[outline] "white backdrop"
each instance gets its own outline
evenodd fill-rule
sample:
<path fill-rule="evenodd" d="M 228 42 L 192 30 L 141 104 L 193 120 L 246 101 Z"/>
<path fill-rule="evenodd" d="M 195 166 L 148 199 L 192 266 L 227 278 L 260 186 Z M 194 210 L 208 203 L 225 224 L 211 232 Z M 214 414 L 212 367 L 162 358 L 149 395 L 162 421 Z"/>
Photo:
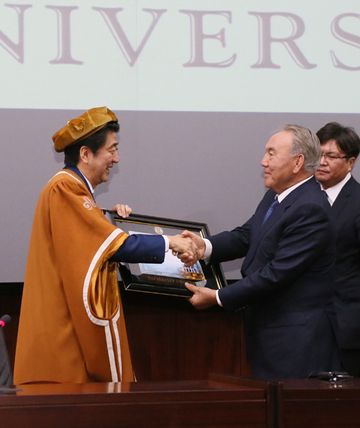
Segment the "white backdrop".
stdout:
<path fill-rule="evenodd" d="M 264 145 L 270 134 L 286 123 L 297 123 L 316 130 L 329 121 L 337 121 L 354 127 L 359 133 L 360 7 L 357 1 L 294 1 L 182 0 L 112 1 L 46 0 L 28 1 L 23 4 L 11 0 L 0 3 L 0 119 L 1 151 L 0 282 L 22 282 L 34 207 L 41 188 L 62 165 L 62 156 L 53 152 L 51 135 L 69 119 L 94 106 L 107 105 L 118 114 L 120 122 L 120 164 L 112 170 L 111 181 L 97 189 L 97 202 L 107 208 L 120 201 L 130 204 L 137 213 L 206 222 L 213 233 L 237 226 L 248 219 L 264 192 L 260 163 Z M 224 265 L 228 278 L 239 277 L 239 262 Z"/>
<path fill-rule="evenodd" d="M 359 82 L 360 60 L 360 9 L 358 0 L 319 0 L 315 1 L 259 0 L 117 0 L 98 1 L 86 0 L 35 0 L 22 5 L 17 2 L 0 2 L 0 18 L 1 108 L 85 109 L 93 105 L 110 105 L 116 110 L 187 111 L 285 112 L 360 112 L 360 103 L 354 103 L 349 95 Z"/>

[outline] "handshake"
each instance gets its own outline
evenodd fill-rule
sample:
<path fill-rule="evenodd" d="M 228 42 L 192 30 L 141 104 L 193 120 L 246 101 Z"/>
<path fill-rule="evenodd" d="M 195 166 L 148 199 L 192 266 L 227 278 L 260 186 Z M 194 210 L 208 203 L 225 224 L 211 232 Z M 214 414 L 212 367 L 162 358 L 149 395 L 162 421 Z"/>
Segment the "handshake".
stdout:
<path fill-rule="evenodd" d="M 169 249 L 171 249 L 173 254 L 177 256 L 186 266 L 190 266 L 194 264 L 199 260 L 203 258 L 205 250 L 205 244 L 202 238 L 198 235 L 189 231 L 184 231 L 180 234 L 171 236 L 167 236 L 169 243 Z M 118 203 L 111 209 L 114 211 L 121 217 L 126 218 L 132 213 L 132 209 L 126 204 Z"/>
<path fill-rule="evenodd" d="M 167 237 L 169 241 L 169 248 L 186 266 L 190 266 L 194 264 L 199 260 L 204 258 L 205 250 L 205 241 L 198 235 L 186 230 L 180 234 Z M 189 302 L 197 309 L 205 309 L 218 304 L 215 290 L 205 287 L 199 287 L 186 282 L 185 287 L 194 294 L 189 298 Z M 118 204 L 112 209 L 115 211 L 122 217 L 127 218 L 132 211 L 128 205 L 122 204 Z"/>
<path fill-rule="evenodd" d="M 172 253 L 178 257 L 186 266 L 190 266 L 196 263 L 200 259 L 204 258 L 205 248 L 205 243 L 203 239 L 198 235 L 192 232 L 185 230 L 180 234 L 172 236 L 168 236 L 169 243 L 169 247 L 172 251 Z"/>
<path fill-rule="evenodd" d="M 200 236 L 189 231 L 183 231 L 181 234 L 173 236 L 168 236 L 169 242 L 169 246 L 173 253 L 187 266 L 191 266 L 199 260 L 204 258 L 205 250 L 205 242 Z M 188 301 L 197 309 L 206 309 L 218 304 L 215 290 L 205 287 L 198 287 L 195 285 L 190 283 L 186 283 L 185 286 L 192 294 Z"/>

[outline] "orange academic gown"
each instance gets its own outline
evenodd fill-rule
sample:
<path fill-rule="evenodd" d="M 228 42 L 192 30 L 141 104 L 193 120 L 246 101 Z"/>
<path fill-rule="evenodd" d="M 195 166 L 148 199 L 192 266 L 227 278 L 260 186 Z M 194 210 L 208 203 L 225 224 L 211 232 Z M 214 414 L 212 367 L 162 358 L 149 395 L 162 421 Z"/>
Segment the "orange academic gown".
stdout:
<path fill-rule="evenodd" d="M 35 213 L 24 285 L 15 362 L 14 382 L 18 384 L 29 382 L 51 382 L 132 381 L 134 378 L 122 306 L 118 289 L 116 264 L 108 261 L 128 236 L 108 221 L 93 200 L 86 186 L 73 171 L 62 170 L 50 180 L 41 193 Z"/>

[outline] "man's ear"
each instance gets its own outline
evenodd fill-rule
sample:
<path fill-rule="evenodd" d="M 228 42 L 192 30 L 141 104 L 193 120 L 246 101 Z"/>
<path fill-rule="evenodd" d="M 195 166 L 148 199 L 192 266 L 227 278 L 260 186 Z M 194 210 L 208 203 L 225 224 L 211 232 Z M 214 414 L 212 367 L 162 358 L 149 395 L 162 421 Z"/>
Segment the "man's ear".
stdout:
<path fill-rule="evenodd" d="M 296 174 L 303 168 L 304 162 L 304 155 L 302 154 L 298 154 L 297 156 L 296 154 L 294 169 L 293 168 L 293 173 Z"/>
<path fill-rule="evenodd" d="M 89 160 L 90 149 L 86 146 L 82 146 L 80 149 L 79 156 L 79 158 L 83 163 L 88 164 Z"/>
<path fill-rule="evenodd" d="M 352 157 L 348 158 L 348 160 L 349 170 L 347 171 L 351 172 L 355 164 L 356 159 L 355 157 Z"/>

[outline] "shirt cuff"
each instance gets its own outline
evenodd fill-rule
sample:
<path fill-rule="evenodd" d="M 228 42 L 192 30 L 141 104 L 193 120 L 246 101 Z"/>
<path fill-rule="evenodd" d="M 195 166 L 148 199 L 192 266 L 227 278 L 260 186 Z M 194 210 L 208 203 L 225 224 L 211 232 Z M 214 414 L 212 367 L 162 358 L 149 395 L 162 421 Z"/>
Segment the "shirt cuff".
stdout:
<path fill-rule="evenodd" d="M 163 239 L 164 237 L 165 245 L 165 252 L 168 252 L 169 248 L 169 240 L 167 236 L 166 235 L 162 235 Z"/>
<path fill-rule="evenodd" d="M 212 245 L 210 241 L 208 239 L 204 238 L 203 241 L 204 239 L 205 246 L 205 250 L 204 254 L 203 259 L 207 261 L 209 259 L 210 259 L 212 252 Z"/>
<path fill-rule="evenodd" d="M 216 290 L 216 298 L 217 302 L 220 307 L 223 307 L 223 305 L 220 299 L 219 294 L 219 290 Z"/>

